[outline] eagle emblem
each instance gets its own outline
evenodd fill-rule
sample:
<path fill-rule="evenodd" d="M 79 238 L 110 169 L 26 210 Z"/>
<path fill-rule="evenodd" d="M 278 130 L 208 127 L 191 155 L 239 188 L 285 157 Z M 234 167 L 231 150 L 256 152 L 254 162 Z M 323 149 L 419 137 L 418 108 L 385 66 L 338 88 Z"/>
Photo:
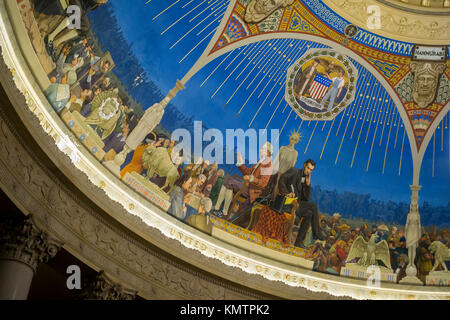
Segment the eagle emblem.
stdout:
<path fill-rule="evenodd" d="M 362 236 L 358 236 L 351 247 L 348 256 L 346 260 L 348 262 L 358 258 L 357 264 L 363 266 L 367 267 L 373 265 L 378 265 L 377 261 L 381 261 L 387 268 L 392 269 L 390 261 L 390 257 L 389 248 L 387 242 L 383 240 L 377 243 L 375 242 L 379 237 L 377 233 L 373 233 L 369 241 L 365 241 Z"/>

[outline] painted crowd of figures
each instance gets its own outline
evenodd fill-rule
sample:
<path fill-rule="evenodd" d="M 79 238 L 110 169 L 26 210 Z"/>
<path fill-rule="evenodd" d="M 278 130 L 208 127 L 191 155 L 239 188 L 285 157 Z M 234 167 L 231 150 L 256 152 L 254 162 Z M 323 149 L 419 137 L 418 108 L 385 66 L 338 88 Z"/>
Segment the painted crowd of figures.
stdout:
<path fill-rule="evenodd" d="M 29 24 L 29 33 L 41 63 L 47 72 L 51 84 L 44 92 L 49 102 L 53 108 L 75 132 L 73 122 L 79 123 L 77 135 L 101 161 L 110 161 L 124 148 L 126 138 L 137 124 L 139 120 L 133 109 L 128 106 L 126 102 L 128 98 L 119 93 L 118 84 L 114 83 L 111 72 L 116 66 L 109 52 L 103 53 L 92 37 L 88 15 L 91 11 L 100 7 L 108 0 L 72 0 L 65 2 L 55 1 L 29 1 L 30 10 L 37 24 L 38 32 L 34 32 L 33 24 Z M 67 9 L 70 4 L 80 6 L 82 15 L 80 29 L 68 29 L 69 19 Z M 29 11 L 22 13 L 25 20 Z M 38 51 L 39 43 L 43 48 Z"/>

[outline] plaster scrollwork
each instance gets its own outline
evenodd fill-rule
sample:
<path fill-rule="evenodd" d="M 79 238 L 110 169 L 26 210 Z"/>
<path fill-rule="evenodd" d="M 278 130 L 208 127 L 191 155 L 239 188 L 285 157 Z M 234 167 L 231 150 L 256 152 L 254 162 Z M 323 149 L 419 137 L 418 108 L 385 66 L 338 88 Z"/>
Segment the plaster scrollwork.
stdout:
<path fill-rule="evenodd" d="M 432 41 L 448 40 L 450 37 L 450 23 L 447 16 L 441 16 L 421 15 L 401 10 L 386 6 L 374 1 L 356 0 L 325 0 L 324 3 L 341 15 L 362 28 L 367 29 L 367 20 L 374 15 L 373 11 L 367 9 L 371 6 L 375 5 L 379 8 L 380 28 L 369 30 L 372 32 L 395 39 L 412 42 L 430 43 Z"/>
<path fill-rule="evenodd" d="M 392 3 L 394 4 L 401 5 L 405 4 L 408 6 L 404 6 L 405 9 L 412 8 L 416 9 L 421 8 L 445 8 L 450 6 L 450 1 L 448 0 L 432 0 L 434 1 L 428 0 L 383 0 L 388 3 Z"/>
<path fill-rule="evenodd" d="M 2 233 L 0 237 L 0 259 L 6 259 L 19 261 L 24 263 L 30 267 L 35 273 L 40 263 L 45 263 L 56 255 L 60 249 L 62 244 L 57 240 L 50 237 L 47 233 L 40 230 L 35 224 L 31 216 L 23 217 L 13 217 L 3 218 L 0 222 L 0 229 Z"/>
<path fill-rule="evenodd" d="M 389 15 L 381 15 L 381 22 L 383 29 L 387 30 L 391 30 L 401 35 L 406 36 L 419 36 L 428 37 L 432 39 L 441 40 L 448 39 L 449 34 L 448 30 L 450 26 L 450 23 L 440 23 L 436 21 L 432 21 L 427 23 L 426 24 L 419 20 L 413 20 L 404 16 L 399 17 L 395 15 L 387 14 Z"/>

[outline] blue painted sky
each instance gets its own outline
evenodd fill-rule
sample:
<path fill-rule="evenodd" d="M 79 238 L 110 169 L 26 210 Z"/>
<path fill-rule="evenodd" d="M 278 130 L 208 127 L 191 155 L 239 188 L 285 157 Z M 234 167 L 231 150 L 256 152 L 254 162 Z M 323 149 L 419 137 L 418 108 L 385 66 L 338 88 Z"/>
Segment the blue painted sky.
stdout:
<path fill-rule="evenodd" d="M 298 165 L 308 158 L 316 159 L 318 163 L 313 182 L 324 188 L 370 194 L 376 199 L 409 202 L 410 193 L 409 186 L 412 182 L 412 162 L 408 137 L 403 140 L 404 127 L 397 128 L 398 114 L 390 98 L 374 77 L 357 63 L 353 61 L 359 72 L 358 89 L 354 103 L 338 116 L 330 132 L 331 123 L 303 122 L 300 130 L 304 138 L 297 148 L 299 155 Z M 253 68 L 252 61 L 268 68 L 273 61 L 277 61 L 277 66 L 271 69 L 272 76 L 278 67 L 288 68 L 306 49 L 325 46 L 310 42 L 283 40 L 272 40 L 222 56 L 211 63 L 198 73 L 187 83 L 186 90 L 180 92 L 173 102 L 182 112 L 204 122 L 208 127 L 222 130 L 240 128 L 247 129 L 255 113 L 262 104 L 261 110 L 250 127 L 264 129 L 275 109 L 280 105 L 268 128 L 281 128 L 285 125 L 280 141 L 281 146 L 288 143 L 288 134 L 300 126 L 301 121 L 293 112 L 287 121 L 290 110 L 282 99 L 284 89 L 279 90 L 280 85 L 255 68 L 228 104 L 228 100 Z M 154 19 L 161 12 L 175 1 L 153 0 L 146 6 L 144 0 L 140 1 L 114 0 L 112 4 L 117 18 L 128 41 L 133 44 L 133 50 L 150 78 L 165 94 L 175 85 L 175 81 L 182 78 L 199 57 L 209 41 L 210 36 L 179 63 L 192 48 L 214 30 L 218 23 L 207 19 L 191 32 L 192 28 L 211 12 L 213 17 L 218 21 L 225 7 L 211 0 L 212 6 L 196 17 L 207 6 L 203 4 L 162 35 L 163 31 L 183 15 L 199 5 L 201 1 L 182 0 Z M 447 189 L 450 182 L 449 145 L 448 115 L 441 136 L 442 124 L 437 131 L 435 142 L 434 178 L 432 174 L 433 162 L 433 138 L 428 148 L 422 166 L 420 200 L 436 204 L 447 204 L 450 200 Z M 248 60 L 243 62 L 213 98 L 210 98 L 239 64 L 243 57 Z M 254 60 L 250 61 L 242 52 L 262 50 Z M 260 80 L 260 84 L 240 114 L 235 117 Z M 351 164 L 358 136 L 360 136 L 353 166 Z M 220 63 L 218 70 L 200 87 L 203 82 Z M 323 146 L 329 132 L 328 141 L 321 160 Z M 236 81 L 235 79 L 245 66 L 251 63 Z M 189 32 L 187 36 L 171 49 L 172 45 Z M 156 101 L 140 101 L 149 106 Z M 274 88 L 267 100 L 262 103 L 273 86 Z M 370 153 L 371 158 L 368 172 L 366 169 Z M 385 155 L 386 161 L 384 175 L 382 171 Z M 340 145 L 341 149 L 337 163 L 335 163 Z M 252 79 L 254 83 L 246 90 Z M 257 97 L 265 86 L 263 93 Z M 197 36 L 197 32 L 205 30 Z"/>

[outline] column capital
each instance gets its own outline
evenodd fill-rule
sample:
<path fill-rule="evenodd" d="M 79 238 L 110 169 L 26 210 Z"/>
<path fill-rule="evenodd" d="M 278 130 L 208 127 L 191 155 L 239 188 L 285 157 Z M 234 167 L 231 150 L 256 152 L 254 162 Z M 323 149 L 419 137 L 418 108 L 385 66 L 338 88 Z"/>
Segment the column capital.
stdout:
<path fill-rule="evenodd" d="M 63 244 L 58 241 L 50 237 L 47 233 L 40 230 L 35 224 L 31 215 L 24 217 L 8 217 L 0 220 L 0 230 L 2 230 L 0 237 L 0 260 L 12 260 L 19 261 L 27 265 L 36 273 L 38 267 L 41 263 L 45 263 L 50 259 L 54 257 L 60 249 Z"/>
<path fill-rule="evenodd" d="M 136 300 L 137 291 L 125 288 L 121 285 L 114 282 L 106 275 L 104 271 L 100 271 L 97 275 L 87 281 L 87 282 L 84 286 L 83 293 L 81 294 L 81 298 L 91 300 Z"/>

